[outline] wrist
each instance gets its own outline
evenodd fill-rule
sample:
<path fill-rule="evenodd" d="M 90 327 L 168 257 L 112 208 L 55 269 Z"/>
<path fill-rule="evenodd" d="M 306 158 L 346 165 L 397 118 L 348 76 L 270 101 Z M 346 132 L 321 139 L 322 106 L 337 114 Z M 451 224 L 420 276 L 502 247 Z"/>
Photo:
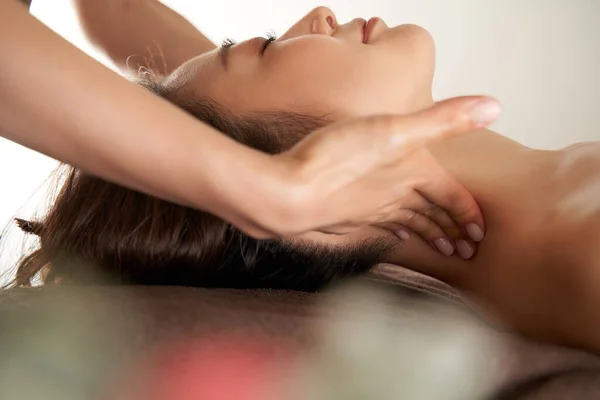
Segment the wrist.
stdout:
<path fill-rule="evenodd" d="M 272 156 L 249 148 L 243 148 L 249 152 L 240 158 L 239 154 L 229 167 L 221 173 L 212 174 L 210 184 L 216 196 L 211 201 L 211 212 L 228 221 L 244 232 L 256 238 L 267 238 L 290 235 L 302 230 L 306 220 L 302 217 L 306 198 L 305 191 L 298 178 L 298 166 L 293 160 L 281 155 Z"/>

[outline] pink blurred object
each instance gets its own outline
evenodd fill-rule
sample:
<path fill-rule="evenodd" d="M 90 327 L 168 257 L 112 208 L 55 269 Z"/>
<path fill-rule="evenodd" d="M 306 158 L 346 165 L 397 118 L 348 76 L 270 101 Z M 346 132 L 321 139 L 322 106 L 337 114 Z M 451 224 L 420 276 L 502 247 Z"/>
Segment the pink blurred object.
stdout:
<path fill-rule="evenodd" d="M 291 350 L 287 356 L 282 356 L 282 344 L 264 341 L 234 338 L 204 338 L 174 344 L 160 350 L 157 357 L 152 358 L 148 364 L 143 367 L 144 371 L 134 385 L 135 394 L 131 394 L 132 387 L 127 390 L 130 394 L 118 399 L 153 400 L 283 400 L 281 380 L 285 375 L 286 367 L 290 365 Z M 278 348 L 276 356 L 274 348 Z"/>

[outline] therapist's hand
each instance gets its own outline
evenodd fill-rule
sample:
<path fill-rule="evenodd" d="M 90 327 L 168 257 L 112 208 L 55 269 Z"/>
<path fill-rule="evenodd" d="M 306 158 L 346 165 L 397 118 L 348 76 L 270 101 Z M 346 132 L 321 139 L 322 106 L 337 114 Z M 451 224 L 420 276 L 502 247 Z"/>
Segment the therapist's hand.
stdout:
<path fill-rule="evenodd" d="M 410 231 L 421 236 L 443 253 L 449 255 L 453 250 L 452 241 L 467 237 L 476 242 L 482 241 L 484 234 L 484 220 L 475 200 L 466 188 L 444 170 L 427 150 L 426 146 L 432 143 L 466 133 L 488 125 L 498 117 L 500 109 L 499 104 L 491 98 L 478 96 L 455 98 L 441 102 L 429 109 L 407 116 L 384 115 L 361 118 L 329 125 L 312 133 L 290 150 L 277 156 L 278 160 L 288 164 L 294 189 L 282 198 L 288 205 L 270 226 L 271 234 L 291 235 L 313 230 L 329 233 L 344 234 L 364 225 L 378 225 L 396 233 L 402 238 L 406 238 Z M 269 232 L 249 231 L 256 236 L 269 236 Z"/>
<path fill-rule="evenodd" d="M 484 98 L 462 98 L 442 103 L 427 111 L 407 116 L 376 116 L 330 125 L 313 132 L 288 152 L 273 156 L 241 144 L 179 109 L 133 85 L 77 50 L 29 14 L 21 4 L 12 0 L 0 0 L 0 37 L 21 40 L 0 40 L 0 115 L 0 136 L 72 165 L 93 176 L 178 204 L 204 210 L 230 222 L 254 237 L 287 236 L 315 230 L 344 234 L 360 226 L 376 224 L 397 232 L 401 226 L 435 242 L 442 231 L 450 236 L 455 226 L 473 233 L 476 241 L 482 237 L 483 222 L 479 209 L 468 192 L 442 170 L 426 151 L 426 145 L 485 125 L 494 118 L 476 122 L 467 117 Z M 64 65 L 70 65 L 69 73 L 65 75 Z"/>

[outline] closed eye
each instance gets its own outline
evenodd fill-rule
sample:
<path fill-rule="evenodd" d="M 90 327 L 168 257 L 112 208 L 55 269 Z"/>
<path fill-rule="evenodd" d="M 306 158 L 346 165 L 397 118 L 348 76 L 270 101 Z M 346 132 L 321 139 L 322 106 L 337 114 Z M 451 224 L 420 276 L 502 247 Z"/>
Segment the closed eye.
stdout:
<path fill-rule="evenodd" d="M 222 43 L 220 47 L 219 52 L 222 53 L 224 52 L 228 49 L 236 44 L 236 41 L 230 38 L 225 38 Z"/>
<path fill-rule="evenodd" d="M 218 55 L 222 65 L 225 70 L 227 70 L 229 49 L 237 43 L 234 40 L 230 38 L 225 38 L 227 39 L 224 39 L 218 51 Z"/>
<path fill-rule="evenodd" d="M 229 52 L 230 48 L 237 44 L 234 40 L 230 38 L 226 38 L 222 43 L 218 51 L 218 55 L 222 65 L 226 71 L 228 67 L 228 60 Z M 271 32 L 267 32 L 263 41 L 259 49 L 259 55 L 262 56 L 270 44 L 277 40 L 277 36 Z M 260 38 L 257 38 L 250 41 L 255 43 L 255 40 L 260 40 Z"/>
<path fill-rule="evenodd" d="M 260 53 L 261 57 L 263 55 L 270 44 L 277 40 L 277 36 L 272 32 L 267 32 L 266 35 L 265 40 L 261 48 Z"/>

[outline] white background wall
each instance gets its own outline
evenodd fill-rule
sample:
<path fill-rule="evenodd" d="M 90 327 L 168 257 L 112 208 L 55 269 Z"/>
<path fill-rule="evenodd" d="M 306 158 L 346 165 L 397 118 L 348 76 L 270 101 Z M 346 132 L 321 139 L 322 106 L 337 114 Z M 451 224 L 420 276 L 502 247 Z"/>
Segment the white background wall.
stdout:
<path fill-rule="evenodd" d="M 340 21 L 361 17 L 381 16 L 389 24 L 416 23 L 426 27 L 436 39 L 438 50 L 438 64 L 434 92 L 437 99 L 463 94 L 492 94 L 502 101 L 504 113 L 494 129 L 527 145 L 548 149 L 561 147 L 574 142 L 600 139 L 600 0 L 375 0 L 351 2 L 347 0 L 334 0 L 323 2 L 308 0 L 225 0 L 215 1 L 169 0 L 164 2 L 187 17 L 201 30 L 217 42 L 228 36 L 239 39 L 262 34 L 269 29 L 281 34 L 302 15 L 317 5 L 326 5 L 332 8 Z M 0 227 L 4 225 L 27 201 L 55 165 L 54 161 L 0 138 Z M 32 12 L 46 24 L 92 56 L 102 59 L 86 42 L 78 28 L 69 0 L 34 0 Z M 29 204 L 36 204 L 37 195 Z M 20 211 L 27 214 L 30 207 Z"/>

